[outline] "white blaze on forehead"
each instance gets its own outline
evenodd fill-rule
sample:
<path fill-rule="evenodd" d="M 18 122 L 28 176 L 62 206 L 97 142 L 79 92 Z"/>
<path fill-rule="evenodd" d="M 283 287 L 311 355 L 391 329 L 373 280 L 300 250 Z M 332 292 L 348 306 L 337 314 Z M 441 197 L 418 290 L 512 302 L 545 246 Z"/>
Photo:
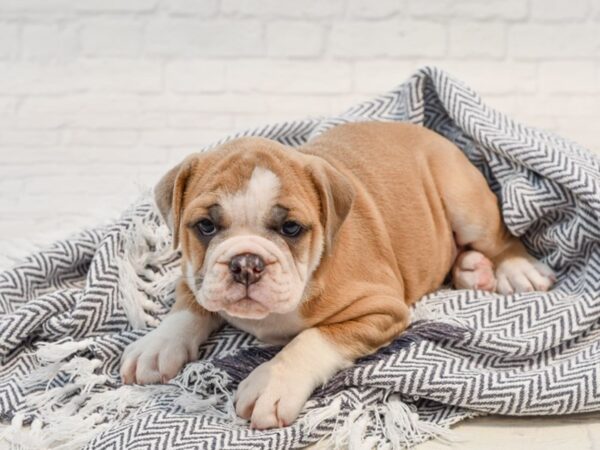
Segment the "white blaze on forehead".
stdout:
<path fill-rule="evenodd" d="M 241 191 L 227 195 L 221 199 L 221 205 L 232 218 L 233 225 L 242 225 L 255 226 L 260 225 L 263 219 L 267 213 L 274 204 L 280 190 L 280 179 L 271 171 L 262 167 L 256 167 L 253 171 L 247 185 Z"/>

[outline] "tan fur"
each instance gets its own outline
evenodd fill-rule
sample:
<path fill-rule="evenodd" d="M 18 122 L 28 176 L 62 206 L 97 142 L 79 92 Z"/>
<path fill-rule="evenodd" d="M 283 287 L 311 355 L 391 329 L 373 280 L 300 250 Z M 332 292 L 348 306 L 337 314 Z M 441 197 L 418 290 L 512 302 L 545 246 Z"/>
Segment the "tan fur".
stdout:
<path fill-rule="evenodd" d="M 455 262 L 459 248 L 482 253 L 474 258 L 486 271 L 486 285 L 497 286 L 490 281 L 490 267 L 497 267 L 498 285 L 503 283 L 506 294 L 516 284 L 522 290 L 550 288 L 551 271 L 529 256 L 520 241 L 509 234 L 502 221 L 497 201 L 483 177 L 454 144 L 437 134 L 422 127 L 403 123 L 359 123 L 338 126 L 296 150 L 263 138 L 244 138 L 231 141 L 211 152 L 193 155 L 165 176 L 156 189 L 157 204 L 173 228 L 175 246 L 181 242 L 184 273 L 200 273 L 208 250 L 193 232 L 192 225 L 206 215 L 209 206 L 244 190 L 256 166 L 271 171 L 277 178 L 278 196 L 272 201 L 289 209 L 289 216 L 309 226 L 307 233 L 294 244 L 256 226 L 252 231 L 288 250 L 296 261 L 308 267 L 309 278 L 297 311 L 283 315 L 298 334 L 266 368 L 257 369 L 250 378 L 264 384 L 264 390 L 245 386 L 243 415 L 262 427 L 276 426 L 295 418 L 293 413 L 279 414 L 276 406 L 299 412 L 301 398 L 291 405 L 279 404 L 277 389 L 285 393 L 285 388 L 270 388 L 271 403 L 261 405 L 261 414 L 252 411 L 253 396 L 278 384 L 272 380 L 279 373 L 299 373 L 300 368 L 290 368 L 290 359 L 302 353 L 305 343 L 316 342 L 323 336 L 331 345 L 331 367 L 321 360 L 320 377 L 333 373 L 344 365 L 389 343 L 405 329 L 409 322 L 409 307 L 422 296 L 439 288 Z M 210 315 L 197 302 L 186 281 L 181 281 L 174 310 L 189 309 L 204 317 Z M 454 268 L 455 275 L 473 269 L 466 263 Z M 322 381 L 317 377 L 305 385 L 307 393 Z M 252 320 L 237 320 L 246 329 L 253 333 Z M 460 280 L 475 280 L 465 287 L 477 287 L 478 277 L 469 275 Z M 227 228 L 235 218 L 225 219 L 223 239 L 227 239 Z M 273 335 L 257 325 L 255 335 Z M 291 338 L 283 331 L 274 340 Z M 213 313 L 215 328 L 221 319 Z M 528 272 L 530 284 L 522 280 Z"/>
<path fill-rule="evenodd" d="M 402 123 L 358 123 L 336 127 L 296 150 L 288 149 L 272 141 L 260 138 L 245 138 L 227 143 L 216 151 L 198 155 L 184 166 L 193 168 L 176 179 L 174 199 L 183 197 L 181 230 L 206 210 L 193 207 L 203 195 L 215 198 L 215 191 L 236 192 L 242 188 L 257 164 L 267 168 L 284 180 L 280 201 L 289 206 L 302 220 L 323 223 L 322 236 L 317 232 L 311 237 L 329 248 L 312 277 L 309 291 L 300 311 L 307 327 L 319 326 L 330 338 L 346 347 L 350 356 L 354 358 L 373 351 L 389 342 L 407 326 L 409 314 L 407 307 L 427 293 L 439 288 L 452 267 L 456 254 L 455 232 L 459 246 L 469 246 L 493 258 L 510 248 L 521 254 L 525 251 L 520 242 L 509 235 L 501 220 L 496 199 L 483 178 L 454 144 L 426 128 Z M 184 258 L 202 262 L 204 250 L 191 233 L 180 231 Z M 189 181 L 187 185 L 181 180 L 185 175 Z"/>

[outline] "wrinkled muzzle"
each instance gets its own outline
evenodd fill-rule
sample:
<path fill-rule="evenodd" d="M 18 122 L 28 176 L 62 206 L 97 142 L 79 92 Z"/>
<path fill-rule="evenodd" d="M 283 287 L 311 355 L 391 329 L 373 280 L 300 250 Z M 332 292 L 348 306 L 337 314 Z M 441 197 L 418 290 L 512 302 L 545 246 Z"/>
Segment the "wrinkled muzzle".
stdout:
<path fill-rule="evenodd" d="M 242 235 L 229 238 L 220 243 L 207 254 L 203 268 L 202 282 L 201 286 L 196 286 L 196 298 L 205 309 L 215 312 L 223 311 L 232 316 L 249 319 L 261 319 L 272 313 L 282 314 L 294 310 L 301 300 L 306 280 L 306 270 L 303 264 L 297 264 L 289 250 L 283 249 L 270 240 L 256 235 Z"/>

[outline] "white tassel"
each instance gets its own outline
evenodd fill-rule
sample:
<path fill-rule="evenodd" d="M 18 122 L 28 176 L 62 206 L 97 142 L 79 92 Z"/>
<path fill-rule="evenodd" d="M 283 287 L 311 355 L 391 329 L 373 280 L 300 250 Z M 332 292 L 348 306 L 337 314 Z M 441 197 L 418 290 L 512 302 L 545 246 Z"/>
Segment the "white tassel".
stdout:
<path fill-rule="evenodd" d="M 352 408 L 347 417 L 342 420 L 336 421 L 330 437 L 330 447 L 336 450 L 340 449 L 348 450 L 368 448 L 377 448 L 377 446 L 365 447 L 364 445 L 366 438 L 365 436 L 367 424 L 371 422 L 371 415 L 370 410 L 362 407 Z"/>
<path fill-rule="evenodd" d="M 155 316 L 166 311 L 164 306 L 149 300 L 148 297 L 163 297 L 173 290 L 175 282 L 179 277 L 179 271 L 175 268 L 165 271 L 155 272 L 147 267 L 164 267 L 165 263 L 174 258 L 174 252 L 171 246 L 170 232 L 165 224 L 158 225 L 149 219 L 149 215 L 156 212 L 151 211 L 147 216 L 133 220 L 130 228 L 123 238 L 124 246 L 123 253 L 116 258 L 116 263 L 119 271 L 120 281 L 121 303 L 130 322 L 134 329 L 139 329 L 148 326 L 157 326 L 159 321 Z"/>
<path fill-rule="evenodd" d="M 369 423 L 367 414 L 362 414 L 362 409 L 358 408 L 351 412 L 348 417 L 348 421 L 352 424 L 348 438 L 349 450 L 369 448 L 376 448 L 372 445 L 368 445 L 365 436 L 368 424 Z"/>
<path fill-rule="evenodd" d="M 40 343 L 34 355 L 43 363 L 51 363 L 64 360 L 76 352 L 87 349 L 93 341 L 93 339 L 88 338 L 77 341 L 72 340 L 55 343 Z"/>
<path fill-rule="evenodd" d="M 80 357 L 75 357 L 70 360 L 62 365 L 61 370 L 71 373 L 70 381 L 71 379 L 71 382 L 74 378 L 88 376 L 94 372 L 102 363 L 99 359 L 88 359 Z"/>
<path fill-rule="evenodd" d="M 31 388 L 38 385 L 43 383 L 47 385 L 51 383 L 51 382 L 61 370 L 61 363 L 57 362 L 58 363 L 52 363 L 45 366 L 38 367 L 30 373 L 25 375 L 23 379 L 23 386 L 26 388 Z"/>
<path fill-rule="evenodd" d="M 449 442 L 454 439 L 454 434 L 448 429 L 434 424 L 421 421 L 415 407 L 411 408 L 400 399 L 399 395 L 391 395 L 382 410 L 384 421 L 383 433 L 391 443 L 394 450 L 407 448 L 416 442 L 419 442 L 433 436 L 440 437 Z"/>
<path fill-rule="evenodd" d="M 21 445 L 28 449 L 39 450 L 51 448 L 55 449 L 72 450 L 79 449 L 94 438 L 98 434 L 116 424 L 127 415 L 131 408 L 139 408 L 153 397 L 174 390 L 174 386 L 157 385 L 149 386 L 124 386 L 120 388 L 92 394 L 84 392 L 74 396 L 63 406 L 57 408 L 57 402 L 77 391 L 78 383 L 39 394 L 34 398 L 30 398 L 31 406 L 37 407 L 40 418 L 35 420 L 30 427 L 23 427 L 23 418 L 20 414 L 15 416 L 11 424 L 0 436 L 13 444 Z"/>
<path fill-rule="evenodd" d="M 454 435 L 449 429 L 433 424 L 421 421 L 416 411 L 402 401 L 398 394 L 391 395 L 383 404 L 352 409 L 346 417 L 335 424 L 329 443 L 329 447 L 336 449 L 390 448 L 394 450 L 409 448 L 416 443 L 431 437 L 438 437 L 447 442 L 454 442 Z M 384 446 L 383 441 L 388 441 Z"/>
<path fill-rule="evenodd" d="M 419 420 L 418 414 L 414 413 L 411 409 L 396 396 L 392 396 L 389 400 L 383 412 L 383 420 L 384 424 L 383 431 L 385 436 L 391 443 L 392 449 L 399 450 L 407 447 L 410 443 L 415 441 L 419 434 L 417 430 L 417 423 Z"/>
<path fill-rule="evenodd" d="M 183 389 L 196 393 L 205 393 L 208 385 L 213 385 L 221 392 L 227 392 L 225 387 L 229 382 L 229 375 L 225 372 L 217 368 L 212 364 L 208 362 L 198 362 L 198 363 L 186 365 L 180 374 L 172 383 Z"/>
<path fill-rule="evenodd" d="M 175 399 L 175 403 L 187 412 L 199 412 L 228 420 L 233 424 L 244 424 L 244 420 L 239 418 L 235 412 L 234 395 L 226 387 L 229 382 L 229 375 L 207 362 L 187 365 L 179 376 L 170 383 L 179 387 L 180 395 Z"/>
<path fill-rule="evenodd" d="M 186 413 L 196 413 L 205 411 L 213 409 L 214 411 L 214 406 L 218 404 L 221 400 L 217 397 L 202 398 L 195 394 L 190 393 L 186 393 L 181 395 L 175 400 L 176 404 L 182 408 Z"/>
<path fill-rule="evenodd" d="M 120 298 L 120 302 L 130 323 L 134 329 L 140 329 L 145 328 L 147 323 L 151 321 L 152 316 L 148 314 L 142 305 L 147 299 L 147 295 L 141 292 L 138 287 L 139 278 L 133 266 L 123 259 L 117 259 L 117 265 L 119 273 L 119 290 L 121 294 Z"/>
<path fill-rule="evenodd" d="M 329 405 L 322 407 L 310 410 L 302 417 L 299 419 L 305 428 L 307 434 L 311 434 L 320 424 L 326 420 L 336 417 L 340 411 L 342 402 L 340 397 L 336 397 Z"/>
<path fill-rule="evenodd" d="M 447 444 L 451 444 L 460 441 L 459 436 L 454 432 L 451 429 L 443 427 L 434 423 L 423 421 L 419 421 L 418 428 L 421 433 L 427 436 L 435 436 L 435 438 Z M 474 414 L 473 417 L 478 415 L 479 414 Z"/>

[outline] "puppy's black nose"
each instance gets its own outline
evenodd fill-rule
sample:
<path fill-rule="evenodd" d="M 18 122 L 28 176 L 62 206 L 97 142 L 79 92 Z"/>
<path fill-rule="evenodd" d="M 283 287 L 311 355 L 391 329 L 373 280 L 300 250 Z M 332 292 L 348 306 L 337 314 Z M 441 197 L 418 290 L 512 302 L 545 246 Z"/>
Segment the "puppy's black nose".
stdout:
<path fill-rule="evenodd" d="M 250 253 L 245 253 L 234 256 L 229 263 L 229 269 L 232 275 L 233 279 L 237 282 L 248 286 L 256 282 L 260 279 L 265 268 L 265 264 L 263 258 L 258 255 Z"/>

